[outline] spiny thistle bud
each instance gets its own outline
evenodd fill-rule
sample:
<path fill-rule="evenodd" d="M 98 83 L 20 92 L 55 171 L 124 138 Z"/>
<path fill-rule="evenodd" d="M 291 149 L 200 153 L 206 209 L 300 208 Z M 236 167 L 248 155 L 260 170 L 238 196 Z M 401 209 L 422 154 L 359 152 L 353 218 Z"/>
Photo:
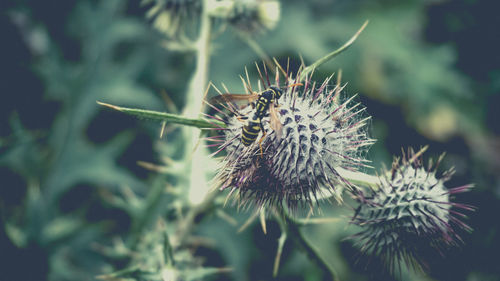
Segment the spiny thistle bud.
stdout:
<path fill-rule="evenodd" d="M 232 114 L 223 119 L 227 125 L 222 136 L 208 138 L 212 141 L 217 141 L 218 151 L 226 150 L 226 155 L 216 177 L 217 185 L 223 190 L 227 188 L 237 192 L 240 206 L 251 202 L 261 205 L 281 206 L 285 203 L 292 211 L 299 205 L 311 204 L 318 194 L 327 189 L 340 203 L 343 186 L 350 186 L 348 182 L 337 172 L 337 168 L 356 170 L 367 162 L 362 156 L 373 142 L 366 134 L 366 124 L 369 117 L 362 119 L 358 117 L 364 110 L 359 103 L 351 106 L 351 98 L 341 103 L 338 102 L 340 89 L 327 87 L 332 75 L 319 86 L 308 77 L 303 83 L 297 83 L 288 72 L 281 69 L 286 77 L 284 87 L 271 86 L 266 72 L 265 79 L 260 75 L 262 83 L 269 85 L 265 90 L 254 94 L 256 100 L 253 104 L 240 110 L 227 101 L 227 108 L 231 109 Z M 247 82 L 242 78 L 245 88 L 252 92 L 247 72 Z M 268 101 L 272 94 L 279 94 L 273 101 Z M 262 118 L 256 118 L 262 108 Z M 279 74 L 274 85 L 279 85 Z M 232 95 L 223 95 L 216 98 L 224 98 Z"/>
<path fill-rule="evenodd" d="M 470 231 L 469 227 L 455 216 L 466 217 L 455 209 L 473 210 L 472 206 L 450 202 L 450 195 L 457 193 L 468 191 L 473 185 L 468 185 L 447 189 L 444 184 L 454 173 L 453 169 L 444 172 L 440 177 L 436 177 L 436 170 L 444 155 L 440 157 L 434 167 L 431 160 L 427 168 L 422 165 L 421 153 L 416 153 L 410 149 L 406 157 L 403 153 L 402 164 L 399 158 L 395 158 L 391 171 L 383 171 L 377 190 L 372 191 L 370 196 L 359 196 L 360 205 L 351 221 L 365 229 L 352 237 L 364 253 L 370 256 L 379 255 L 391 271 L 400 270 L 401 261 L 417 269 L 426 268 L 421 252 L 434 249 L 442 254 L 445 247 L 457 244 L 461 239 L 454 229 L 455 226 Z"/>
<path fill-rule="evenodd" d="M 152 4 L 152 6 L 147 13 L 147 18 L 152 20 L 155 28 L 169 37 L 177 36 L 187 21 L 191 18 L 196 18 L 200 11 L 201 7 L 201 0 L 144 0 L 140 3 L 143 5 L 148 5 Z"/>

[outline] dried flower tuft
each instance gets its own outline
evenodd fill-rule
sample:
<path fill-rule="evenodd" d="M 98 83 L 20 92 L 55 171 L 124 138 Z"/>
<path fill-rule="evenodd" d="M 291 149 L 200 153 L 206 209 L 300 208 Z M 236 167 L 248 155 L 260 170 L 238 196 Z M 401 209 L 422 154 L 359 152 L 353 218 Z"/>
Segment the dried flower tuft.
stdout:
<path fill-rule="evenodd" d="M 144 0 L 140 3 L 143 5 L 152 5 L 152 6 L 147 13 L 147 18 L 152 20 L 155 28 L 169 37 L 177 37 L 188 21 L 193 21 L 193 19 L 197 17 L 201 9 L 201 0 Z"/>
<path fill-rule="evenodd" d="M 258 33 L 267 30 L 273 29 L 277 24 L 280 18 L 280 2 L 276 0 L 231 0 L 227 1 L 219 1 L 208 11 L 213 17 L 222 19 L 236 29 L 245 33 Z"/>
<path fill-rule="evenodd" d="M 401 163 L 399 158 L 395 158 L 391 171 L 383 171 L 377 191 L 372 191 L 370 196 L 359 196 L 360 205 L 351 221 L 364 229 L 352 237 L 363 252 L 369 256 L 378 255 L 387 265 L 390 271 L 400 270 L 402 261 L 408 266 L 417 269 L 425 269 L 422 252 L 428 250 L 436 250 L 442 254 L 445 247 L 457 244 L 461 239 L 455 230 L 454 226 L 470 231 L 469 227 L 455 216 L 466 217 L 455 209 L 474 210 L 468 205 L 455 203 L 450 201 L 450 195 L 467 191 L 473 186 L 469 184 L 455 188 L 447 189 L 444 184 L 454 173 L 453 169 L 444 172 L 441 177 L 436 177 L 436 170 L 444 155 L 440 157 L 434 167 L 431 160 L 427 168 L 422 165 L 421 153 L 416 153 L 410 149 L 407 156 L 403 155 Z"/>
<path fill-rule="evenodd" d="M 248 1 L 236 0 L 231 14 L 228 20 L 229 20 L 230 24 L 240 30 L 252 33 L 264 30 L 270 30 L 274 28 L 279 20 L 280 16 L 280 4 L 278 1 L 270 0 L 256 0 Z"/>
<path fill-rule="evenodd" d="M 222 161 L 216 180 L 221 189 L 231 188 L 231 195 L 235 190 L 240 204 L 255 203 L 260 206 L 266 205 L 277 206 L 287 205 L 292 211 L 299 205 L 311 205 L 317 198 L 318 193 L 328 190 L 340 203 L 343 186 L 350 186 L 349 182 L 339 175 L 337 168 L 356 170 L 367 162 L 363 157 L 364 153 L 373 142 L 367 135 L 366 128 L 368 117 L 363 119 L 359 117 L 364 110 L 359 104 L 350 105 L 353 98 L 338 103 L 340 88 L 328 86 L 332 76 L 327 79 L 319 86 L 308 77 L 302 86 L 297 86 L 297 81 L 292 78 L 288 71 L 282 70 L 286 78 L 284 88 L 274 88 L 282 90 L 282 96 L 272 105 L 277 107 L 274 120 L 270 107 L 259 123 L 264 130 L 259 130 L 254 142 L 246 147 L 242 141 L 243 127 L 249 124 L 256 110 L 252 105 L 239 109 L 228 102 L 226 107 L 233 112 L 225 118 L 227 128 L 223 129 L 224 135 L 207 139 L 218 143 L 213 146 L 218 146 L 217 153 L 225 149 L 226 155 Z M 261 83 L 269 86 L 260 95 L 272 88 L 271 83 L 261 75 Z M 281 125 L 277 131 L 272 123 L 277 120 Z M 247 77 L 247 83 L 243 78 L 245 88 L 252 89 Z M 279 76 L 276 74 L 275 85 L 279 85 Z"/>

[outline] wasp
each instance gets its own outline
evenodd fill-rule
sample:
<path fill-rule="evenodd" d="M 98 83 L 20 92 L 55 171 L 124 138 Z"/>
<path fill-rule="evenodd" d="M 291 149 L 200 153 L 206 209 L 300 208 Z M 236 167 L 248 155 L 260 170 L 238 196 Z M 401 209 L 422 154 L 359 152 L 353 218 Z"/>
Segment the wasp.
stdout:
<path fill-rule="evenodd" d="M 266 135 L 266 131 L 263 126 L 262 120 L 269 114 L 270 120 L 270 126 L 278 137 L 281 137 L 282 125 L 279 119 L 277 108 L 279 107 L 278 100 L 283 94 L 284 89 L 290 87 L 301 86 L 301 83 L 296 83 L 282 88 L 274 86 L 270 86 L 260 93 L 244 94 L 225 94 L 212 98 L 212 103 L 231 102 L 231 101 L 246 100 L 250 102 L 250 104 L 254 110 L 249 117 L 245 126 L 242 127 L 241 141 L 244 146 L 250 146 L 255 141 L 261 130 L 263 134 L 259 141 L 259 146 L 262 154 L 262 142 Z"/>

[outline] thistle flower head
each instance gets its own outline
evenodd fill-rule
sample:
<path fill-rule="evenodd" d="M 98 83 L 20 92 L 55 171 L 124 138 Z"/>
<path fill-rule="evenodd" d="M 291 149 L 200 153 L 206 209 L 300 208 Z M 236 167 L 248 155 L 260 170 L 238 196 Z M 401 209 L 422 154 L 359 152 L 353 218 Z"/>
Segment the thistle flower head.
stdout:
<path fill-rule="evenodd" d="M 453 169 L 444 172 L 440 177 L 436 176 L 436 170 L 443 157 L 442 155 L 435 165 L 430 161 L 426 169 L 422 163 L 421 154 L 409 149 L 407 156 L 403 155 L 401 162 L 396 158 L 390 171 L 383 171 L 378 188 L 368 196 L 359 196 L 360 203 L 351 222 L 363 227 L 362 231 L 352 237 L 363 252 L 370 256 L 379 255 L 392 272 L 400 268 L 401 262 L 419 269 L 426 267 L 420 252 L 430 249 L 434 249 L 441 253 L 446 246 L 455 245 L 461 240 L 455 228 L 471 229 L 456 216 L 465 217 L 455 209 L 473 210 L 471 206 L 450 202 L 450 195 L 455 193 L 464 192 L 470 189 L 473 185 L 466 185 L 449 189 L 443 184 L 450 179 L 453 174 Z"/>
<path fill-rule="evenodd" d="M 340 89 L 328 86 L 331 76 L 318 86 L 308 78 L 299 87 L 288 71 L 282 71 L 286 77 L 285 85 L 281 87 L 282 95 L 272 106 L 277 107 L 274 115 L 270 107 L 259 122 L 262 128 L 251 144 L 246 147 L 242 141 L 244 131 L 243 127 L 248 125 L 256 110 L 251 105 L 240 110 L 228 103 L 227 107 L 234 111 L 225 121 L 227 125 L 223 136 L 219 136 L 217 152 L 225 150 L 226 155 L 222 161 L 216 180 L 221 189 L 231 189 L 232 194 L 235 190 L 241 206 L 251 202 L 261 205 L 286 205 L 293 210 L 299 205 L 311 204 L 318 194 L 325 190 L 330 191 L 341 202 L 342 187 L 350 184 L 336 172 L 338 168 L 355 170 L 366 164 L 363 155 L 372 141 L 366 134 L 366 122 L 369 118 L 362 119 L 358 117 L 363 110 L 359 104 L 351 105 L 351 99 L 338 103 Z M 270 88 L 271 84 L 261 74 L 261 82 Z M 242 78 L 245 88 L 250 88 L 248 78 L 246 82 Z M 279 76 L 276 75 L 275 85 L 279 85 Z M 276 121 L 280 124 L 276 130 Z"/>

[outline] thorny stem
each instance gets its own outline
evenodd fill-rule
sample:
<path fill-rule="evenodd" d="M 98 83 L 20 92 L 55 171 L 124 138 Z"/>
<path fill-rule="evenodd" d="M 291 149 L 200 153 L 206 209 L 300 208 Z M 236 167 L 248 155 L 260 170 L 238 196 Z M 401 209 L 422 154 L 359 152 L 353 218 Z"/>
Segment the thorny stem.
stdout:
<path fill-rule="evenodd" d="M 304 236 L 299 227 L 296 223 L 288 214 L 286 210 L 282 209 L 275 213 L 275 216 L 280 226 L 281 230 L 287 234 L 287 237 L 291 237 L 295 243 L 301 247 L 306 253 L 313 262 L 323 271 L 325 275 L 330 277 L 333 281 L 339 281 L 336 271 L 323 259 L 317 251 Z"/>
<path fill-rule="evenodd" d="M 183 111 L 183 115 L 192 118 L 197 118 L 202 110 L 204 97 L 208 83 L 208 78 L 210 54 L 210 49 L 212 21 L 207 11 L 210 0 L 203 0 L 200 18 L 200 31 L 198 39 L 195 43 L 196 53 L 196 69 L 189 83 L 186 100 L 186 105 Z M 206 193 L 208 190 L 205 179 L 207 169 L 206 164 L 202 162 L 207 158 L 207 149 L 202 145 L 198 146 L 200 132 L 191 128 L 185 128 L 183 132 L 185 141 L 184 152 L 184 157 L 187 164 L 186 171 L 189 194 L 202 193 Z"/>
<path fill-rule="evenodd" d="M 178 115 L 153 111 L 127 108 L 112 105 L 98 102 L 98 104 L 129 114 L 144 118 L 155 119 L 202 129 L 220 126 L 224 126 L 224 124 L 217 124 L 214 120 L 209 122 L 199 117 L 202 108 L 205 92 L 205 88 L 208 84 L 208 74 L 210 50 L 211 28 L 212 22 L 206 10 L 208 0 L 204 0 L 201 16 L 200 31 L 199 36 L 194 45 L 196 49 L 196 69 L 189 83 L 186 98 L 186 104 L 182 115 Z M 190 189 L 193 189 L 193 177 L 205 176 L 205 172 L 202 166 L 198 164 L 195 158 L 206 157 L 203 154 L 204 150 L 198 149 L 193 152 L 199 133 L 191 128 L 184 128 L 184 137 L 186 141 L 184 156 L 190 166 L 188 168 Z M 162 201 L 160 200 L 164 185 L 158 184 L 149 193 L 143 212 L 137 225 L 135 233 L 140 235 L 142 231 L 149 223 L 154 216 L 154 212 Z M 205 198 L 203 202 L 190 210 L 179 232 L 180 242 L 184 242 L 187 235 L 193 227 L 196 216 L 204 211 L 210 206 L 217 194 L 213 192 Z M 135 245 L 139 239 L 137 235 L 127 242 L 131 245 Z"/>
<path fill-rule="evenodd" d="M 192 118 L 197 118 L 202 108 L 205 89 L 208 84 L 208 74 L 210 51 L 211 29 L 212 24 L 211 19 L 206 10 L 209 1 L 203 0 L 202 7 L 200 29 L 199 37 L 195 43 L 196 53 L 196 69 L 189 83 L 186 100 L 186 105 L 183 111 L 183 115 Z"/>

